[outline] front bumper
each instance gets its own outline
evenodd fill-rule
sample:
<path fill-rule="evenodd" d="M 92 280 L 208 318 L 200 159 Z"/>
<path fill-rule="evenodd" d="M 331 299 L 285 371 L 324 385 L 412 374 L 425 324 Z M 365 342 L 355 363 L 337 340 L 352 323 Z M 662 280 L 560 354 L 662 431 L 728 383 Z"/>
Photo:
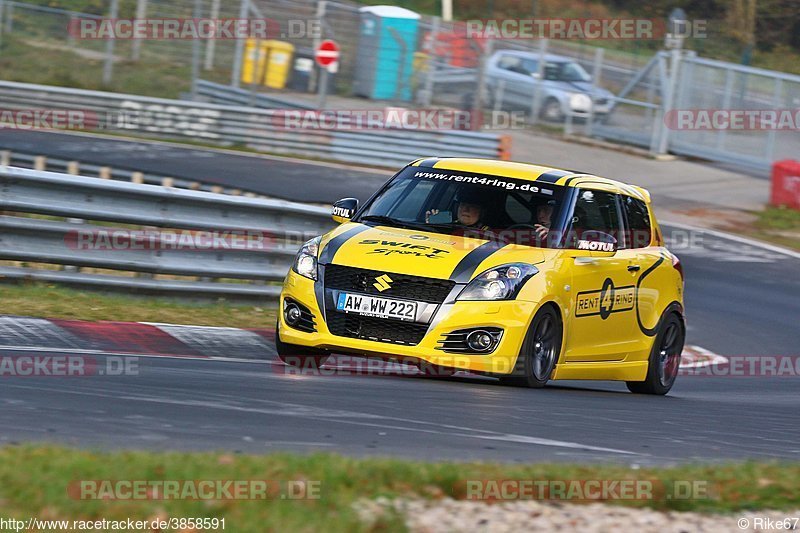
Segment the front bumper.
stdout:
<path fill-rule="evenodd" d="M 329 329 L 315 292 L 315 282 L 290 271 L 284 283 L 279 309 L 283 309 L 284 299 L 290 298 L 306 306 L 315 317 L 317 332 L 305 332 L 288 326 L 280 312 L 278 325 L 281 342 L 339 352 L 344 352 L 382 358 L 388 360 L 421 360 L 431 364 L 458 369 L 499 374 L 507 374 L 512 371 L 530 322 L 537 308 L 537 303 L 520 300 L 492 302 L 464 302 L 444 303 L 439 305 L 422 340 L 416 345 L 403 345 L 335 335 Z M 497 347 L 490 354 L 449 353 L 437 348 L 444 335 L 453 331 L 472 327 L 476 328 L 491 327 L 502 328 L 503 332 Z M 338 313 L 328 309 L 327 313 Z"/>

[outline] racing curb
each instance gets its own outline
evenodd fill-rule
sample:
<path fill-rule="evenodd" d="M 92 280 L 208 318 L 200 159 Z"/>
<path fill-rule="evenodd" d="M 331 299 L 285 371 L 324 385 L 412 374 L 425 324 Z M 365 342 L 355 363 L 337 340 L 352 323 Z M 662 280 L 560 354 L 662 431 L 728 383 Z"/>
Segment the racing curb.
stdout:
<path fill-rule="evenodd" d="M 0 349 L 25 352 L 40 351 L 94 354 L 130 355 L 247 361 L 274 360 L 276 355 L 274 344 L 275 331 L 271 328 L 258 328 L 248 329 L 155 323 L 104 321 L 97 322 L 0 315 Z M 685 346 L 682 356 L 680 368 L 697 368 L 726 363 L 727 359 L 697 346 Z M 383 363 L 388 367 L 394 363 Z"/>

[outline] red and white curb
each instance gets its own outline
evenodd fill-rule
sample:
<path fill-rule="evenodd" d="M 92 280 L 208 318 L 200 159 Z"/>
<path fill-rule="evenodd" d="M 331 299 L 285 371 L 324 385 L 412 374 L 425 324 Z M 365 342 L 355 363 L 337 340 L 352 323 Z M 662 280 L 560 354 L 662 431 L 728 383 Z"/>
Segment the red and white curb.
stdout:
<path fill-rule="evenodd" d="M 77 354 L 105 354 L 139 356 L 154 356 L 253 362 L 275 362 L 274 329 L 248 329 L 134 322 L 100 322 L 9 316 L 0 316 L 0 349 L 29 352 L 36 351 L 67 352 Z M 699 368 L 727 363 L 728 359 L 698 346 L 690 345 L 684 348 L 680 368 Z M 397 363 L 385 362 L 376 362 L 369 367 L 378 371 L 392 372 L 398 370 Z M 344 362 L 333 367 L 342 370 L 364 369 L 361 364 Z"/>

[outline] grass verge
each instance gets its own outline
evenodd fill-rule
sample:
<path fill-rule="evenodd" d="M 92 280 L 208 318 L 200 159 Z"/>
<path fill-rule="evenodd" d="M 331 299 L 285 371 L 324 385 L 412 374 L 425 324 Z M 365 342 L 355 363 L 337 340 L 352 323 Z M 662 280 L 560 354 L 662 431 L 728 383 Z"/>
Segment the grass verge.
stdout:
<path fill-rule="evenodd" d="M 758 217 L 751 236 L 800 251 L 800 211 L 784 207 L 768 207 L 762 211 L 755 213 Z"/>
<path fill-rule="evenodd" d="M 130 518 L 144 520 L 172 517 L 225 518 L 226 529 L 233 531 L 345 531 L 364 530 L 355 509 L 359 500 L 379 497 L 436 499 L 444 497 L 465 498 L 466 480 L 658 480 L 666 487 L 678 481 L 704 481 L 710 488 L 708 498 L 676 499 L 654 491 L 652 499 L 614 501 L 621 505 L 680 511 L 725 512 L 761 509 L 786 510 L 800 508 L 800 493 L 795 489 L 800 470 L 799 463 L 759 463 L 631 469 L 624 466 L 583 466 L 563 464 L 505 465 L 482 463 L 429 463 L 384 459 L 357 459 L 330 454 L 297 455 L 284 453 L 260 456 L 207 453 L 94 452 L 51 446 L 24 445 L 0 448 L 0 512 L 5 518 L 88 519 L 120 520 Z M 267 498 L 250 500 L 223 499 L 119 500 L 81 499 L 75 488 L 83 480 L 194 480 L 267 480 L 281 489 L 267 492 Z M 320 497 L 302 499 L 282 498 L 290 481 L 295 489 L 303 486 Z M 371 526 L 372 530 L 401 530 L 402 524 L 398 517 L 389 517 Z"/>
<path fill-rule="evenodd" d="M 3 314 L 66 319 L 122 321 L 140 321 L 195 325 L 253 328 L 274 328 L 277 312 L 267 301 L 262 305 L 248 305 L 222 300 L 212 302 L 204 301 L 177 300 L 173 298 L 128 296 L 78 290 L 49 284 L 35 282 L 18 284 L 0 284 L 0 300 L 3 306 Z"/>

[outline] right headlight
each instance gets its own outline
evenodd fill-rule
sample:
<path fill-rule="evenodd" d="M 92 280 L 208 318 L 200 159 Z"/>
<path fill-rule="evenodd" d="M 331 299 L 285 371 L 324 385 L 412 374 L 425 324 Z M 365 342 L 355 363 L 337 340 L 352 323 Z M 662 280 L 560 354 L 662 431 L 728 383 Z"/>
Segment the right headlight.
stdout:
<path fill-rule="evenodd" d="M 294 271 L 300 275 L 313 280 L 317 280 L 317 259 L 321 237 L 319 236 L 306 242 L 297 253 L 292 267 Z"/>
<path fill-rule="evenodd" d="M 531 277 L 540 271 L 534 266 L 524 263 L 512 263 L 499 266 L 486 271 L 475 278 L 468 284 L 458 297 L 458 301 L 471 300 L 485 301 L 490 300 L 509 300 L 515 297 L 524 283 Z"/>

